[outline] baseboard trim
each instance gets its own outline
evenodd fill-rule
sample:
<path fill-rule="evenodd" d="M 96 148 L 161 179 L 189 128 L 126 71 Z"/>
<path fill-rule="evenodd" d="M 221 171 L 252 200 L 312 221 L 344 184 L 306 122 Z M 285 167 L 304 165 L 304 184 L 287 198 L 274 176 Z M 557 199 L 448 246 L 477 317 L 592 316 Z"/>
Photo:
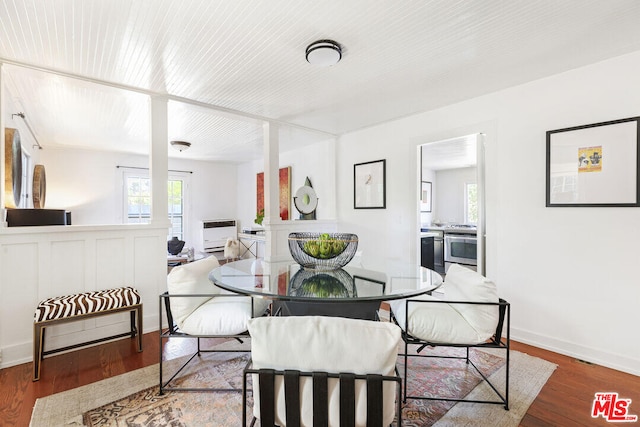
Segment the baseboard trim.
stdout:
<path fill-rule="evenodd" d="M 511 339 L 526 344 L 578 359 L 634 375 L 640 376 L 640 359 L 617 354 L 559 339 L 512 327 L 511 330 Z"/>

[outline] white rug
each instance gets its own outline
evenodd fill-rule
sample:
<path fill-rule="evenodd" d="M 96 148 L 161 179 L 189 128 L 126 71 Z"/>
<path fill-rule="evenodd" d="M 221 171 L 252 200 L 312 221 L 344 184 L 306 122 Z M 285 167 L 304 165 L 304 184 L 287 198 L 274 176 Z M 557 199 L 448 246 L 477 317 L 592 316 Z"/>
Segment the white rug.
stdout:
<path fill-rule="evenodd" d="M 460 402 L 453 407 L 440 419 L 433 425 L 438 427 L 453 426 L 484 426 L 501 427 L 518 426 L 529 407 L 557 366 L 550 362 L 515 351 L 511 351 L 509 399 L 509 412 L 500 405 L 477 404 Z M 466 398 L 473 399 L 494 399 L 494 393 L 485 382 L 481 382 Z M 505 367 L 503 366 L 490 377 L 491 382 L 500 390 L 504 390 L 505 376 Z"/>

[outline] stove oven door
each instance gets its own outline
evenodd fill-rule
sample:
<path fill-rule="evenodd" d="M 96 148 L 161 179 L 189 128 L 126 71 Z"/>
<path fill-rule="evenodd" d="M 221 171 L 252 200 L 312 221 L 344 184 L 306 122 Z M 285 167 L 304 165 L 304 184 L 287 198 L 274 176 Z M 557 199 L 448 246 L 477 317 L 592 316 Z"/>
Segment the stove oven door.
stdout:
<path fill-rule="evenodd" d="M 476 266 L 477 264 L 477 237 L 474 235 L 446 234 L 445 232 L 444 241 L 444 260 L 445 262 Z"/>

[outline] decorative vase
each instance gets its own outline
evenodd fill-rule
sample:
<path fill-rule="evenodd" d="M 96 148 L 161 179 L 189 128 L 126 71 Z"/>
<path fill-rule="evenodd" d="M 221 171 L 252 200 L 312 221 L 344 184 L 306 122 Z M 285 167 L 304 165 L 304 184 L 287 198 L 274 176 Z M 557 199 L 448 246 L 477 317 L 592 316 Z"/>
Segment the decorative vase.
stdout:
<path fill-rule="evenodd" d="M 169 254 L 174 255 L 174 256 L 179 254 L 182 250 L 185 244 L 185 241 L 180 241 L 177 237 L 173 237 L 172 240 L 168 240 L 168 250 Z"/>

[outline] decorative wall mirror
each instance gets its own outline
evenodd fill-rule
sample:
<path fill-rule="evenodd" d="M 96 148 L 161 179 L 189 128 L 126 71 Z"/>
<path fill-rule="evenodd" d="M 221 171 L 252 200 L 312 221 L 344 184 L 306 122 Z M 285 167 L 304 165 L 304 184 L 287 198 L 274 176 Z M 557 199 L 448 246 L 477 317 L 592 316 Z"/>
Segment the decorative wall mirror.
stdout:
<path fill-rule="evenodd" d="M 33 202 L 34 208 L 38 209 L 42 209 L 45 207 L 46 191 L 46 179 L 45 168 L 43 164 L 38 164 L 34 166 L 33 183 Z"/>
<path fill-rule="evenodd" d="M 19 206 L 21 198 L 22 184 L 22 151 L 19 130 L 11 128 L 5 128 L 5 207 L 10 208 L 15 208 Z"/>

